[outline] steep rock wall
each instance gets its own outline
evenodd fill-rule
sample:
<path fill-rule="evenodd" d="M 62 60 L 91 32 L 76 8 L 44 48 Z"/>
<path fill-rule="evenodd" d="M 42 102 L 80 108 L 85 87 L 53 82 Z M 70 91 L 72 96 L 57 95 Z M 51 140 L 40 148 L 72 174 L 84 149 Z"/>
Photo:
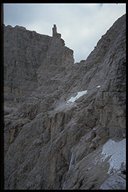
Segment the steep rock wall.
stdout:
<path fill-rule="evenodd" d="M 125 179 L 125 165 L 118 170 L 113 170 L 108 174 L 109 166 L 108 160 L 102 161 L 102 150 L 105 143 L 112 139 L 118 143 L 121 140 L 125 139 L 125 73 L 126 57 L 125 30 L 126 24 L 124 15 L 115 22 L 114 24 L 101 39 L 86 61 L 82 61 L 78 64 L 74 64 L 73 53 L 70 49 L 65 47 L 63 40 L 57 37 L 50 38 L 46 54 L 40 62 L 36 72 L 37 76 L 37 88 L 30 93 L 28 97 L 26 95 L 24 102 L 14 109 L 4 102 L 8 107 L 8 113 L 5 113 L 5 188 L 8 189 L 101 189 L 107 188 L 112 189 L 124 189 L 126 184 Z M 75 97 L 77 93 L 86 90 L 88 92 L 74 102 L 67 102 L 71 97 Z"/>

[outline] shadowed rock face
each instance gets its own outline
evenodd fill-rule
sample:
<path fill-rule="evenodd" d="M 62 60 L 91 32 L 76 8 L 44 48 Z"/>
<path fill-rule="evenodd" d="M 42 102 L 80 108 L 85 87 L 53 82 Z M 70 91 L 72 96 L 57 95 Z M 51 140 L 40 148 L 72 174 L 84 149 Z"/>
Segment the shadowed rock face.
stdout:
<path fill-rule="evenodd" d="M 108 174 L 109 166 L 109 157 L 103 161 L 102 158 L 102 149 L 106 142 L 110 139 L 118 142 L 125 139 L 125 107 L 126 97 L 125 99 L 126 75 L 126 37 L 125 33 L 126 23 L 126 16 L 124 15 L 116 21 L 113 25 L 101 39 L 86 60 L 82 60 L 80 63 L 74 64 L 73 51 L 66 47 L 60 35 L 49 36 L 37 34 L 36 32 L 29 31 L 22 27 L 18 27 L 4 26 L 4 94 L 5 100 L 4 104 L 5 122 L 5 142 L 4 146 L 5 154 L 5 189 L 114 189 L 124 189 L 126 185 L 125 174 L 125 166 L 124 161 L 118 170 L 112 170 Z M 71 97 L 74 98 L 83 91 L 87 92 L 73 102 L 71 102 Z"/>

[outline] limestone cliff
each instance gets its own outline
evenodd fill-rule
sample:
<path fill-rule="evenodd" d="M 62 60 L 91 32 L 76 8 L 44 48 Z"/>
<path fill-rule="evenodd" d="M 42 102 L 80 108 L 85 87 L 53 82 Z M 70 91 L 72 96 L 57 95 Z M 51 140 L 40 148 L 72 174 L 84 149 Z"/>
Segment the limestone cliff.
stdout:
<path fill-rule="evenodd" d="M 29 31 L 22 27 L 18 27 L 4 26 L 4 33 L 4 96 L 5 100 L 4 104 L 5 120 L 5 168 L 5 189 L 125 189 L 126 185 L 125 174 L 126 169 L 125 164 L 125 133 L 126 129 L 125 122 L 125 92 L 126 84 L 125 80 L 126 54 L 126 37 L 125 33 L 126 23 L 126 16 L 124 15 L 116 21 L 113 25 L 99 41 L 94 49 L 85 61 L 84 59 L 79 63 L 74 64 L 73 51 L 65 46 L 64 41 L 54 25 L 53 30 L 53 36 L 40 35 L 35 32 Z"/>

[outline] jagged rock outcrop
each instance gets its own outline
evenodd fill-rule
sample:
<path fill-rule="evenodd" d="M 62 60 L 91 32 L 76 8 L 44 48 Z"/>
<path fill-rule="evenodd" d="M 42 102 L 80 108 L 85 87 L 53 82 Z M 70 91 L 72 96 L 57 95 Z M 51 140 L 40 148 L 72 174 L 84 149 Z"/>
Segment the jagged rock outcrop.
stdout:
<path fill-rule="evenodd" d="M 116 21 L 113 25 L 101 39 L 86 60 L 83 60 L 79 63 L 74 64 L 73 51 L 65 46 L 65 44 L 57 30 L 54 24 L 52 37 L 38 34 L 17 26 L 13 28 L 10 26 L 4 27 L 4 58 L 5 104 L 5 174 L 5 189 L 114 189 L 125 189 L 126 185 L 125 172 L 125 136 L 126 127 L 125 124 L 125 94 L 126 76 L 125 72 L 126 62 L 126 37 L 125 33 L 126 23 L 125 15 Z M 116 146 L 116 161 L 113 154 L 109 155 L 108 148 L 112 151 L 112 146 Z M 108 153 L 108 157 L 103 155 Z"/>

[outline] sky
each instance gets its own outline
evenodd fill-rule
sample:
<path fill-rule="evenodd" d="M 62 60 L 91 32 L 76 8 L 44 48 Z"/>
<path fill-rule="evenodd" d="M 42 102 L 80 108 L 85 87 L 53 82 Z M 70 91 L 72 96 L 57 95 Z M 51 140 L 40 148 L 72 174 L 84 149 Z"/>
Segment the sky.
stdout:
<path fill-rule="evenodd" d="M 29 30 L 35 31 L 41 34 L 52 36 L 52 27 L 55 23 L 57 27 L 57 32 L 61 34 L 62 39 L 65 41 L 65 45 L 74 51 L 75 62 L 79 62 L 81 60 L 85 60 L 94 48 L 100 39 L 102 35 L 104 35 L 117 19 L 126 13 L 126 3 L 101 3 L 82 3 L 80 4 L 76 3 L 72 4 L 52 3 L 47 3 L 49 4 L 43 3 L 39 4 L 39 3 L 32 4 L 22 3 L 23 4 L 17 3 L 18 4 L 12 3 L 8 4 L 4 3 L 4 24 L 13 26 L 13 27 L 17 25 L 22 26 Z"/>

